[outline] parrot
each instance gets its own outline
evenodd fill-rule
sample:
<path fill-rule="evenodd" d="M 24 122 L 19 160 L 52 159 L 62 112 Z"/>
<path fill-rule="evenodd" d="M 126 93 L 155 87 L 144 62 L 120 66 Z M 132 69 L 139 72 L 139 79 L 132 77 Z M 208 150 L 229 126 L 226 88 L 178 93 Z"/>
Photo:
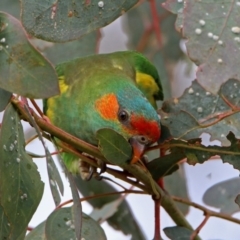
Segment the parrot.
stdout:
<path fill-rule="evenodd" d="M 69 133 L 93 145 L 98 146 L 98 141 L 96 137 L 96 133 L 99 129 L 106 128 L 112 129 L 128 140 L 133 150 L 133 156 L 130 162 L 135 163 L 140 159 L 146 147 L 157 141 L 160 137 L 161 131 L 160 118 L 156 111 L 156 100 L 163 100 L 163 91 L 158 72 L 154 65 L 142 54 L 134 51 L 120 51 L 111 53 L 92 55 L 68 61 L 57 65 L 56 70 L 59 82 L 60 94 L 44 100 L 43 107 L 44 114 L 47 116 L 51 123 Z M 77 173 L 79 168 L 78 159 L 69 153 L 66 153 L 63 159 L 69 171 Z"/>

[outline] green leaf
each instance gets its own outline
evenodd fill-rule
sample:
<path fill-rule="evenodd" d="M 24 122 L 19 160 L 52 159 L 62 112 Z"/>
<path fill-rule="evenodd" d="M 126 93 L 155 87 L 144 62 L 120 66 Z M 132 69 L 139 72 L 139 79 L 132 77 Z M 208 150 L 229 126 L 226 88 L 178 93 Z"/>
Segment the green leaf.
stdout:
<path fill-rule="evenodd" d="M 26 236 L 24 240 L 46 240 L 45 233 L 45 221 L 43 222 L 36 227 Z"/>
<path fill-rule="evenodd" d="M 240 194 L 238 194 L 235 199 L 235 203 L 240 207 Z"/>
<path fill-rule="evenodd" d="M 139 1 L 135 0 L 108 0 L 100 1 L 96 0 L 88 1 L 79 1 L 73 2 L 69 0 L 61 0 L 56 2 L 52 1 L 42 0 L 40 5 L 39 3 L 29 0 L 22 0 L 22 21 L 24 26 L 28 33 L 38 38 L 54 42 L 64 42 L 77 39 L 84 35 L 109 24 L 131 8 Z"/>
<path fill-rule="evenodd" d="M 12 95 L 13 94 L 5 90 L 0 88 L 0 112 L 3 111 L 9 102 Z"/>
<path fill-rule="evenodd" d="M 9 236 L 11 232 L 9 221 L 9 220 L 4 211 L 4 209 L 0 204 L 0 220 L 1 218 L 0 223 L 0 239 L 9 239 Z"/>
<path fill-rule="evenodd" d="M 204 203 L 208 205 L 216 208 L 220 208 L 220 212 L 231 215 L 236 212 L 240 211 L 239 207 L 236 205 L 235 200 L 236 196 L 240 191 L 240 178 L 233 178 L 228 180 L 220 182 L 216 184 L 215 184 L 205 191 L 203 198 Z"/>
<path fill-rule="evenodd" d="M 78 190 L 72 175 L 69 171 L 67 174 L 69 181 L 72 195 L 73 199 L 73 204 L 72 209 L 73 209 L 72 213 L 73 215 L 72 217 L 75 229 L 75 234 L 76 240 L 81 240 L 81 236 L 82 220 L 82 207 L 79 195 Z M 65 169 L 66 171 L 68 170 L 66 169 Z"/>
<path fill-rule="evenodd" d="M 166 155 L 159 158 L 157 158 L 147 163 L 147 168 L 151 174 L 155 181 L 157 181 L 161 178 L 169 174 L 171 174 L 178 169 L 178 167 L 177 163 L 186 156 L 182 153 L 173 149 L 172 151 L 171 149 L 171 154 Z"/>
<path fill-rule="evenodd" d="M 183 18 L 182 25 L 183 23 L 182 29 L 183 37 L 187 39 L 186 45 L 189 56 L 199 67 L 197 73 L 197 78 L 200 84 L 206 88 L 206 90 L 216 94 L 220 88 L 221 84 L 226 82 L 230 78 L 234 78 L 240 81 L 240 71 L 239 67 L 240 63 L 239 54 L 240 40 L 239 35 L 240 27 L 240 8 L 237 1 L 229 1 L 225 0 L 221 1 L 214 1 L 204 0 L 195 2 L 195 1 L 188 0 L 184 2 L 184 11 L 179 13 L 179 17 Z M 167 1 L 171 4 L 170 8 L 174 10 L 173 1 Z"/>
<path fill-rule="evenodd" d="M 51 213 L 51 214 L 46 221 L 46 225 L 45 229 L 46 237 L 47 240 L 58 240 L 75 239 L 75 229 L 73 221 L 73 210 L 70 206 L 66 208 L 62 208 L 55 211 Z M 95 221 L 92 219 L 87 215 L 83 213 L 82 224 L 82 233 L 81 237 L 87 240 L 97 239 L 102 240 L 106 240 L 106 237 L 104 232 L 100 225 Z"/>
<path fill-rule="evenodd" d="M 26 152 L 24 147 L 25 143 L 22 126 L 18 114 L 11 104 L 7 108 L 4 115 L 0 137 L 0 196 L 1 216 L 4 210 L 4 222 L 0 223 L 4 226 L 4 235 L 11 234 L 11 239 L 23 239 L 29 222 L 31 219 L 40 201 L 43 193 L 43 183 L 41 180 L 35 164 Z M 6 222 L 9 227 L 10 228 L 6 228 Z"/>
<path fill-rule="evenodd" d="M 118 133 L 111 129 L 110 129 L 104 128 L 106 129 L 101 129 L 97 131 L 96 136 L 99 141 L 100 150 L 106 159 L 111 163 L 120 166 L 124 163 L 125 163 L 131 159 L 132 153 L 132 148 L 125 138 Z"/>
<path fill-rule="evenodd" d="M 167 0 L 166 2 L 162 3 L 162 6 L 166 9 L 172 13 L 177 14 L 179 13 L 179 10 L 183 8 L 183 1 L 171 0 Z"/>
<path fill-rule="evenodd" d="M 208 92 L 195 81 L 192 84 L 183 94 L 180 98 L 176 98 L 166 101 L 159 112 L 162 118 L 161 123 L 169 128 L 172 136 L 176 138 L 186 139 L 187 140 L 197 138 L 203 133 L 209 133 L 211 136 L 211 140 L 217 140 L 221 141 L 222 145 L 229 145 L 229 141 L 226 136 L 231 131 L 235 134 L 237 138 L 240 138 L 240 121 L 239 123 L 240 114 L 238 109 L 240 105 L 239 99 L 240 95 L 239 88 L 240 90 L 240 82 L 236 80 L 232 79 L 223 84 L 218 94 L 214 95 Z"/>
<path fill-rule="evenodd" d="M 174 226 L 176 227 L 168 227 L 163 229 L 163 230 L 167 237 L 168 237 L 172 240 L 189 240 L 193 231 L 183 227 L 179 226 Z"/>
<path fill-rule="evenodd" d="M 26 97 L 33 98 L 46 98 L 58 94 L 59 90 L 57 76 L 53 67 L 29 42 L 20 22 L 13 17 L 0 11 L 0 70 L 1 74 L 0 79 L 0 87 L 7 91 L 19 94 Z"/>
<path fill-rule="evenodd" d="M 231 146 L 230 147 L 222 148 L 224 150 L 229 150 L 229 152 L 235 152 L 235 154 L 231 153 L 225 153 L 223 152 L 219 154 L 224 163 L 225 162 L 226 162 L 230 164 L 236 169 L 240 170 L 240 166 L 239 157 L 240 150 L 239 146 L 240 140 L 236 138 L 232 132 L 230 132 L 227 137 L 227 139 L 231 142 Z"/>
<path fill-rule="evenodd" d="M 143 233 L 142 230 L 134 216 L 128 203 L 125 198 L 116 210 L 118 211 L 106 220 L 109 225 L 115 229 L 122 232 L 126 235 L 132 234 L 132 239 L 145 240 L 146 238 Z M 82 195 L 86 197 L 87 196 L 107 193 L 112 192 L 118 191 L 111 185 L 105 181 L 99 181 L 95 179 L 91 179 L 91 181 L 86 181 L 82 180 L 80 176 L 75 176 L 75 181 L 78 188 Z M 101 208 L 108 203 L 112 202 L 116 200 L 120 197 L 120 194 L 110 196 L 106 196 L 102 198 L 97 198 L 89 199 L 88 201 L 93 207 L 98 209 Z"/>
<path fill-rule="evenodd" d="M 34 127 L 43 146 L 45 151 L 46 156 L 47 168 L 49 183 L 52 195 L 54 201 L 56 206 L 58 206 L 60 203 L 61 202 L 60 193 L 63 195 L 64 191 L 63 183 L 59 172 L 53 159 L 46 145 L 38 126 L 37 125 L 34 118 L 33 118 L 27 105 L 24 105 L 24 107 L 29 117 L 30 122 L 33 127 Z M 58 185 L 58 189 L 57 187 Z"/>
<path fill-rule="evenodd" d="M 81 203 L 79 194 L 76 183 L 75 183 L 73 174 L 70 171 L 67 167 L 66 161 L 62 161 L 64 160 L 62 159 L 66 160 L 62 154 L 58 154 L 58 161 L 60 164 L 69 181 L 71 191 L 72 195 L 73 204 L 72 209 L 73 207 L 73 221 L 75 228 L 75 232 L 76 240 L 81 239 L 82 219 L 82 205 Z M 57 144 L 57 139 L 56 139 L 52 137 L 51 140 L 57 150 L 60 151 L 60 149 Z M 76 162 L 76 157 L 77 156 L 74 156 L 74 159 L 71 160 Z M 68 153 L 65 153 L 66 155 L 67 157 Z M 70 152 L 69 155 L 71 155 Z"/>

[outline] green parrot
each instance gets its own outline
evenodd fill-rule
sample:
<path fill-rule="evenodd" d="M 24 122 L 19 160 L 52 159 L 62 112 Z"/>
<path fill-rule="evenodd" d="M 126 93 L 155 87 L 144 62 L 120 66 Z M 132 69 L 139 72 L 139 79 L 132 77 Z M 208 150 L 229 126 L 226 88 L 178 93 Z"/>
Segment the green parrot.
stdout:
<path fill-rule="evenodd" d="M 56 70 L 59 78 L 60 94 L 51 98 L 44 100 L 44 112 L 54 125 L 79 138 L 93 145 L 99 145 L 95 134 L 99 129 L 106 128 L 111 128 L 127 139 L 133 147 L 133 156 L 131 163 L 137 162 L 141 156 L 145 148 L 159 139 L 161 133 L 160 120 L 156 110 L 156 100 L 163 100 L 163 95 L 162 88 L 157 70 L 144 56 L 139 53 L 131 51 L 124 51 L 107 54 L 95 55 L 77 59 L 57 65 Z M 70 154 L 65 154 L 63 159 L 69 170 L 75 173 L 79 170 L 78 158 Z"/>

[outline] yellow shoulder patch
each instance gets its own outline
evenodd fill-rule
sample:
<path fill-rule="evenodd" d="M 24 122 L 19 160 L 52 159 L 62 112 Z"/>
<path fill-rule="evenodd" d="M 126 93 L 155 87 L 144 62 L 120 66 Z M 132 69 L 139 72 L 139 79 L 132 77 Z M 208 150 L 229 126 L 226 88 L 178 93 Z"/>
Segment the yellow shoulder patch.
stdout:
<path fill-rule="evenodd" d="M 60 96 L 61 95 L 56 95 L 58 96 L 54 96 L 48 99 L 47 100 L 47 109 L 46 114 L 51 121 L 52 122 L 54 123 L 55 112 L 57 107 L 56 108 L 57 100 Z M 64 80 L 65 80 L 64 76 L 60 76 L 59 79 L 59 83 L 60 93 L 62 94 L 67 91 L 69 87 L 65 82 Z"/>
<path fill-rule="evenodd" d="M 65 82 L 65 77 L 64 76 L 60 76 L 59 79 L 59 86 L 61 94 L 67 91 L 69 87 Z"/>
<path fill-rule="evenodd" d="M 159 92 L 159 88 L 153 77 L 147 74 L 139 72 L 137 72 L 136 75 L 136 82 L 138 87 L 145 95 L 149 101 L 154 107 L 156 106 L 156 102 L 154 98 L 154 94 L 155 95 Z"/>

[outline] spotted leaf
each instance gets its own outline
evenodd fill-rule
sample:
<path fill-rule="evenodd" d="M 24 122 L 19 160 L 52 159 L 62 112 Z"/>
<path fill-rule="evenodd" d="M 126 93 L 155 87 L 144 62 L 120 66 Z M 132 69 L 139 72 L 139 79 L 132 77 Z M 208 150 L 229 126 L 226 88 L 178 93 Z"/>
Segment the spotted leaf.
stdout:
<path fill-rule="evenodd" d="M 222 85 L 222 86 L 218 94 L 214 95 L 207 91 L 196 81 L 193 82 L 190 88 L 186 89 L 181 97 L 169 100 L 164 103 L 160 114 L 162 118 L 162 124 L 168 127 L 173 137 L 187 140 L 199 137 L 203 132 L 211 134 L 211 140 L 219 140 L 224 145 L 229 145 L 229 141 L 226 137 L 231 130 L 237 138 L 240 138 L 240 124 L 239 120 L 240 116 L 240 82 L 236 80 L 232 79 Z"/>

